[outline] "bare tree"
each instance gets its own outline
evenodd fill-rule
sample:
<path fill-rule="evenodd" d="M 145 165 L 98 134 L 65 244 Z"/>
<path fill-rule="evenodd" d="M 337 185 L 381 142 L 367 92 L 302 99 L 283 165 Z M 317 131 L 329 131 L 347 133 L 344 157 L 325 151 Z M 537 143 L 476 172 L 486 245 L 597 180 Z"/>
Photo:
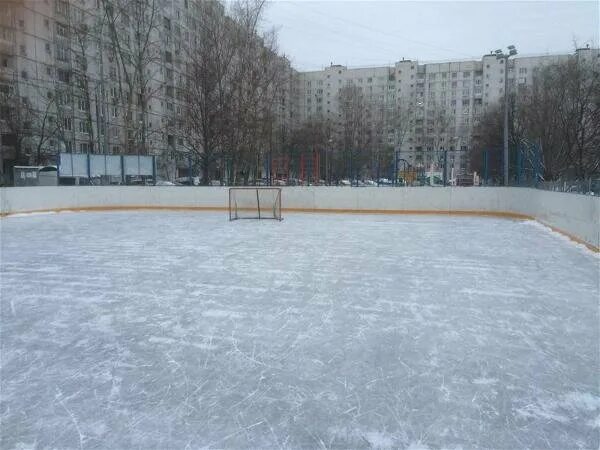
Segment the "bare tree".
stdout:
<path fill-rule="evenodd" d="M 228 12 L 219 1 L 200 2 L 201 12 L 197 39 L 190 47 L 188 56 L 183 117 L 185 133 L 185 146 L 188 153 L 200 162 L 203 183 L 209 183 L 215 171 L 216 163 L 220 162 L 222 171 L 226 165 L 230 182 L 234 182 L 238 173 L 246 184 L 251 176 L 256 180 L 262 172 L 262 164 L 272 149 L 274 136 L 278 127 L 276 109 L 278 99 L 286 82 L 284 75 L 286 60 L 277 54 L 275 33 L 271 32 L 260 34 L 257 29 L 265 6 L 262 0 L 251 1 L 247 0 L 231 3 Z"/>
<path fill-rule="evenodd" d="M 161 87 L 153 85 L 153 81 L 163 59 L 171 63 L 173 56 L 170 52 L 160 53 L 161 22 L 166 32 L 170 33 L 170 22 L 162 18 L 160 11 L 161 5 L 159 0 L 101 0 L 104 17 L 107 25 L 114 54 L 113 56 L 118 69 L 116 74 L 119 88 L 119 101 L 125 110 L 124 124 L 126 132 L 123 137 L 126 148 L 130 151 L 134 150 L 140 153 L 147 153 L 148 123 L 148 103 L 159 91 Z"/>
<path fill-rule="evenodd" d="M 338 97 L 338 102 L 341 114 L 342 122 L 342 133 L 343 161 L 344 167 L 348 167 L 348 171 L 344 170 L 342 172 L 353 178 L 358 174 L 359 170 L 364 162 L 364 153 L 360 150 L 363 150 L 367 141 L 367 124 L 368 114 L 365 99 L 363 93 L 357 86 L 350 85 L 341 88 Z"/>
<path fill-rule="evenodd" d="M 543 161 L 536 161 L 544 169 L 544 178 L 550 180 L 564 177 L 587 178 L 597 173 L 600 169 L 600 95 L 600 69 L 596 58 L 585 63 L 575 56 L 566 61 L 552 64 L 538 70 L 531 86 L 520 88 L 518 97 L 514 91 L 509 98 L 509 130 L 510 162 L 514 165 L 516 151 L 533 143 L 542 147 Z M 488 154 L 488 173 L 499 173 L 501 160 L 493 150 L 502 143 L 502 118 L 500 106 L 488 110 L 475 130 L 473 152 L 471 153 L 472 167 L 482 170 L 484 149 Z"/>
<path fill-rule="evenodd" d="M 95 144 L 92 109 L 93 100 L 92 102 L 93 78 L 89 70 L 88 56 L 90 52 L 91 42 L 93 37 L 92 28 L 94 18 L 87 9 L 75 9 L 72 18 L 70 30 L 73 35 L 75 61 L 73 73 L 77 79 L 78 109 L 84 112 L 85 118 L 85 129 L 88 135 L 88 146 L 90 154 L 94 152 Z"/>
<path fill-rule="evenodd" d="M 209 183 L 213 166 L 225 141 L 224 135 L 228 134 L 228 144 L 232 145 L 237 140 L 231 128 L 228 133 L 227 128 L 233 126 L 231 119 L 233 115 L 233 93 L 235 88 L 234 67 L 236 63 L 236 31 L 234 22 L 224 14 L 223 6 L 218 1 L 206 1 L 199 4 L 201 10 L 198 35 L 191 44 L 187 55 L 186 78 L 184 89 L 184 108 L 182 112 L 182 119 L 184 126 L 184 145 L 189 155 L 200 162 L 204 184 Z"/>
<path fill-rule="evenodd" d="M 0 127 L 3 131 L 4 144 L 14 148 L 14 160 L 16 164 L 43 164 L 48 156 L 44 152 L 45 146 L 56 134 L 57 130 L 55 121 L 52 113 L 55 106 L 55 99 L 51 92 L 43 95 L 40 91 L 37 96 L 38 104 L 31 103 L 27 97 L 20 97 L 11 85 L 5 89 L 0 90 Z"/>

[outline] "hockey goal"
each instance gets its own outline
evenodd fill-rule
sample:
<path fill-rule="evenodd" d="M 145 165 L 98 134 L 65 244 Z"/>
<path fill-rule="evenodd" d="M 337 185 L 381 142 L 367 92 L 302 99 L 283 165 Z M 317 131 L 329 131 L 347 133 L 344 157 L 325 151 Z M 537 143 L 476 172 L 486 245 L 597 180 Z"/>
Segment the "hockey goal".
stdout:
<path fill-rule="evenodd" d="M 282 220 L 281 207 L 281 188 L 229 188 L 229 216 L 230 220 L 243 219 L 271 219 Z"/>

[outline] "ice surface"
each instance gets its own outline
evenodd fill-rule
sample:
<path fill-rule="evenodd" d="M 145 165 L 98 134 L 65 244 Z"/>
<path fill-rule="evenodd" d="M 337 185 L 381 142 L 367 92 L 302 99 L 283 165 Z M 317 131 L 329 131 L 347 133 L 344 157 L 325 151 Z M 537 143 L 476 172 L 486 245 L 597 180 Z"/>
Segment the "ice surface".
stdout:
<path fill-rule="evenodd" d="M 600 427 L 599 262 L 595 255 L 527 222 L 479 218 L 325 215 L 286 215 L 285 221 L 228 221 L 225 214 L 194 213 L 118 212 L 59 214 L 1 219 L 1 448 L 389 448 L 598 448 Z"/>

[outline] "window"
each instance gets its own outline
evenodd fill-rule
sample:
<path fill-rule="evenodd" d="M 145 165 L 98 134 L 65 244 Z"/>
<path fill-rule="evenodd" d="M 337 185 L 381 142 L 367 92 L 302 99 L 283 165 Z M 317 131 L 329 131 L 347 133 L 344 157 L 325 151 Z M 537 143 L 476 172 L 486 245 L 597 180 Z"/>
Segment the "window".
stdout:
<path fill-rule="evenodd" d="M 519 74 L 526 74 L 527 72 L 527 68 L 519 68 Z"/>
<path fill-rule="evenodd" d="M 44 19 L 44 24 L 45 28 L 49 29 L 49 21 L 48 19 Z"/>
<path fill-rule="evenodd" d="M 57 0 L 56 5 L 56 12 L 58 13 L 66 16 L 68 13 L 68 2 L 64 0 Z"/>
<path fill-rule="evenodd" d="M 372 83 L 372 78 L 370 77 L 368 78 L 367 79 L 367 83 Z"/>
<path fill-rule="evenodd" d="M 89 143 L 80 143 L 80 152 L 83 153 L 87 153 L 91 150 L 90 149 Z"/>
<path fill-rule="evenodd" d="M 70 117 L 66 117 L 64 118 L 63 119 L 63 126 L 64 130 L 66 130 L 70 131 L 72 128 L 72 120 Z"/>
<path fill-rule="evenodd" d="M 28 75 L 27 72 L 23 70 L 21 73 L 21 78 L 26 79 L 24 80 L 28 79 Z"/>
<path fill-rule="evenodd" d="M 24 28 L 24 20 L 20 19 L 19 22 L 19 26 L 20 28 Z"/>
<path fill-rule="evenodd" d="M 51 77 L 52 75 L 52 69 L 49 65 L 47 68 L 46 66 L 46 72 L 47 76 Z"/>
<path fill-rule="evenodd" d="M 69 60 L 69 51 L 68 47 L 63 44 L 57 43 L 56 46 L 56 56 L 57 60 L 64 62 L 68 62 Z"/>
<path fill-rule="evenodd" d="M 457 78 L 457 73 L 455 72 L 452 73 L 452 78 L 455 79 Z"/>
<path fill-rule="evenodd" d="M 82 120 L 80 121 L 79 122 L 79 132 L 82 133 L 88 134 L 90 130 L 89 122 Z"/>
<path fill-rule="evenodd" d="M 24 45 L 20 45 L 20 53 L 22 56 L 26 56 L 26 46 Z"/>
<path fill-rule="evenodd" d="M 56 26 L 56 31 L 58 36 L 64 37 L 68 37 L 68 28 L 66 25 L 59 23 L 57 23 Z"/>
<path fill-rule="evenodd" d="M 463 78 L 470 78 L 471 74 L 470 71 L 464 71 L 463 74 Z"/>
<path fill-rule="evenodd" d="M 167 51 L 165 51 L 165 61 L 168 63 L 172 63 L 172 56 L 171 52 Z"/>
<path fill-rule="evenodd" d="M 85 99 L 80 98 L 79 100 L 78 98 L 78 109 L 81 111 L 85 111 L 89 110 L 89 102 Z"/>
<path fill-rule="evenodd" d="M 112 107 L 111 110 L 111 115 L 113 118 L 117 118 L 118 116 L 118 108 L 116 107 Z"/>

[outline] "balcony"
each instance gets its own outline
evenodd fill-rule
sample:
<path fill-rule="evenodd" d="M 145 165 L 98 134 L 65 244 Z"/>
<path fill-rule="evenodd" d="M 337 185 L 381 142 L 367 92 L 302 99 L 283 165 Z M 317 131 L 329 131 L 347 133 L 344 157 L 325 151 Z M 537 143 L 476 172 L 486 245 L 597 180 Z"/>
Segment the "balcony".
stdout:
<path fill-rule="evenodd" d="M 3 39 L 0 37 L 0 53 L 4 55 L 13 56 L 15 55 L 16 51 L 14 42 L 13 42 L 9 40 Z"/>

